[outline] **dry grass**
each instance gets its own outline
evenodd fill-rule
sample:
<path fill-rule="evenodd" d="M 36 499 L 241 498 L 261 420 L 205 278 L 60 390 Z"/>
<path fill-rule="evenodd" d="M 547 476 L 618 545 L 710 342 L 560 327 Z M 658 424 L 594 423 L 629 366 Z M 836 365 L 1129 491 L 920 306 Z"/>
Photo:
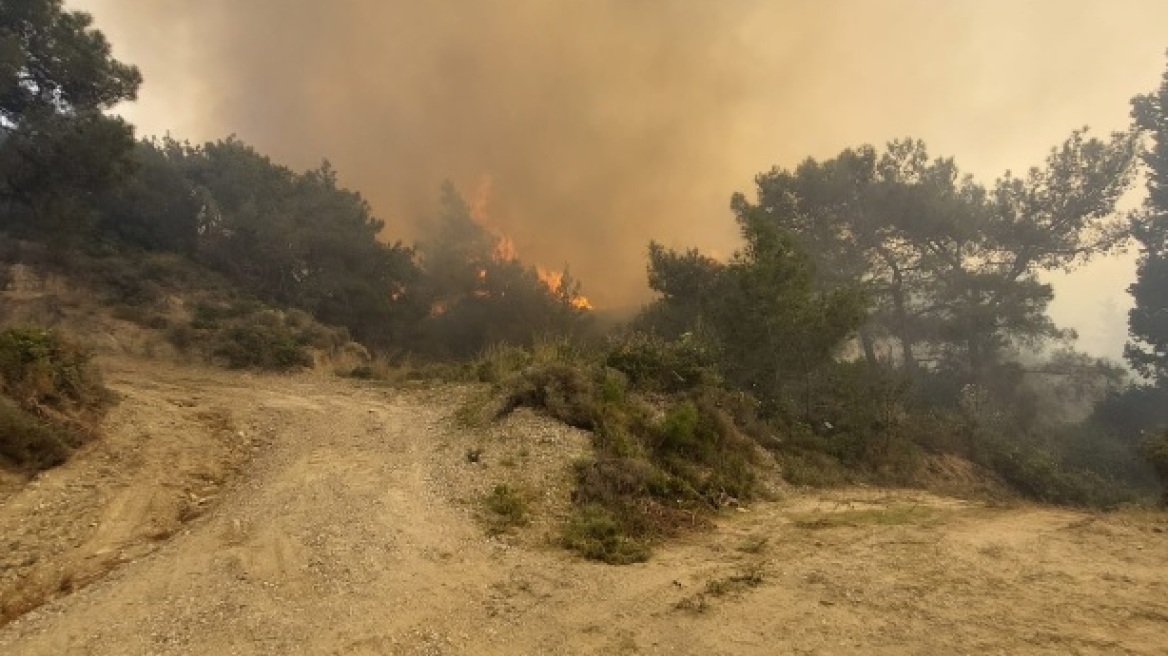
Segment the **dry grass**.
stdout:
<path fill-rule="evenodd" d="M 792 517 L 792 524 L 800 528 L 814 530 L 848 527 L 883 526 L 926 525 L 936 520 L 937 514 L 935 509 L 912 505 L 895 505 L 887 507 L 865 509 L 843 510 L 834 512 L 798 514 Z"/>
<path fill-rule="evenodd" d="M 488 512 L 486 520 L 488 533 L 492 535 L 498 535 L 511 532 L 517 528 L 527 525 L 530 521 L 530 514 L 529 501 L 530 493 L 519 486 L 507 483 L 499 483 L 483 501 L 483 506 Z"/>

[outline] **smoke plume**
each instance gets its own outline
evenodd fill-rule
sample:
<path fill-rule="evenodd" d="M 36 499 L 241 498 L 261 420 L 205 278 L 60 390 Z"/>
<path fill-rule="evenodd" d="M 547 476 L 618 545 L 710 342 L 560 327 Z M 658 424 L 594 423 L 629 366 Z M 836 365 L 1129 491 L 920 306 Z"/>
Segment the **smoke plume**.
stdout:
<path fill-rule="evenodd" d="M 696 245 L 729 254 L 736 235 L 726 204 L 733 190 L 750 190 L 753 175 L 773 165 L 791 166 L 804 156 L 828 157 L 844 147 L 910 135 L 926 139 L 937 154 L 952 154 L 984 178 L 1039 162 L 1047 149 L 1084 122 L 1105 129 L 1123 128 L 1129 96 L 1154 86 L 1168 41 L 1168 5 L 1158 0 L 1094 3 L 1059 0 L 951 2 L 920 0 L 781 2 L 770 0 L 200 0 L 75 0 L 70 6 L 93 12 L 121 57 L 142 67 L 146 79 L 141 106 L 128 112 L 148 133 L 173 128 L 179 137 L 210 138 L 233 133 L 280 161 L 301 169 L 329 157 L 346 183 L 367 195 L 392 238 L 415 238 L 419 219 L 434 211 L 442 179 L 452 179 L 469 199 L 480 187 L 492 190 L 484 210 L 492 223 L 513 239 L 521 259 L 551 267 L 568 266 L 600 306 L 624 305 L 644 298 L 644 253 L 650 238 L 675 246 Z"/>

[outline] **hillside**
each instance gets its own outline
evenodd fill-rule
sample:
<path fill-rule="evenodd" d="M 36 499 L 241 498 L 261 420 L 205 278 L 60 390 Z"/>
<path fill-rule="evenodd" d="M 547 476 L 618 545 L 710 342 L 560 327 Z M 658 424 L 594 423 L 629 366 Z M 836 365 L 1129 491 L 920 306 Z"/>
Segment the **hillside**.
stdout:
<path fill-rule="evenodd" d="M 588 16 L 566 23 L 585 40 L 490 39 L 490 53 L 451 47 L 475 41 L 412 19 L 369 22 L 378 41 L 410 45 L 413 65 L 370 49 L 356 96 L 334 75 L 321 86 L 306 65 L 286 79 L 239 15 L 212 10 L 224 23 L 187 30 L 215 70 L 216 88 L 184 105 L 215 131 L 217 95 L 253 61 L 265 69 L 242 97 L 261 104 L 271 124 L 203 142 L 149 134 L 126 120 L 145 78 L 71 1 L 0 1 L 0 656 L 76 654 L 1163 654 L 1168 643 L 1168 124 L 1168 83 L 1130 98 L 1131 124 L 1116 132 L 1072 130 L 1035 165 L 983 178 L 916 136 L 838 147 L 862 128 L 817 96 L 814 126 L 784 111 L 759 113 L 763 132 L 833 135 L 745 161 L 732 140 L 758 131 L 715 107 L 748 106 L 752 90 L 798 83 L 755 55 L 740 59 L 687 27 L 686 50 L 722 62 L 713 77 L 652 45 L 636 25 L 699 21 L 739 40 L 785 41 L 761 13 L 740 22 L 640 5 L 633 13 L 600 11 L 606 30 L 580 30 Z M 1075 332 L 1055 319 L 1055 279 L 1139 245 L 1135 283 L 1095 281 L 1132 300 L 1123 365 L 1079 349 Z M 319 61 L 363 40 L 330 10 L 302 39 L 283 10 L 262 31 Z M 903 133 L 955 144 L 928 126 L 968 126 L 986 149 L 973 162 L 1002 158 L 1018 141 L 993 120 L 929 119 L 901 110 Z M 528 27 L 549 21 L 498 10 L 476 21 L 464 5 L 437 17 L 490 37 L 492 20 Z M 602 35 L 636 93 L 611 93 L 611 76 L 572 61 L 597 61 L 594 35 Z M 323 141 L 311 135 L 321 98 L 347 112 Z M 554 98 L 581 120 L 558 120 L 555 106 L 517 113 L 517 97 Z M 913 59 L 944 67 L 919 79 L 959 78 L 941 46 Z M 442 54 L 428 66 L 425 49 L 377 30 L 400 25 Z M 523 81 L 521 94 L 484 82 L 502 70 Z M 313 102 L 274 102 L 285 86 L 310 90 Z M 694 151 L 675 135 L 723 135 Z M 237 32 L 254 58 L 227 46 Z M 651 57 L 622 57 L 622 40 Z M 347 130 L 366 154 L 353 160 Z M 306 49 L 321 34 L 337 43 Z"/>
<path fill-rule="evenodd" d="M 522 410 L 483 433 L 467 432 L 453 417 L 467 387 L 385 388 L 313 374 L 266 376 L 118 357 L 102 358 L 108 384 L 123 398 L 105 422 L 106 437 L 21 489 L 6 489 L 0 508 L 0 531 L 6 542 L 0 577 L 0 600 L 10 615 L 44 597 L 49 602 L 0 629 L 0 652 L 7 654 L 517 654 L 556 653 L 764 654 L 779 653 L 1160 653 L 1168 638 L 1167 522 L 1163 515 L 1123 512 L 1103 515 L 1020 505 L 991 505 L 894 490 L 785 491 L 779 499 L 720 514 L 715 529 L 665 546 L 647 563 L 617 568 L 583 561 L 549 543 L 550 523 L 568 505 L 570 461 L 587 448 L 587 435 Z M 480 500 L 499 481 L 518 481 L 531 489 L 533 522 L 510 536 L 489 537 Z M 465 457 L 470 448 L 482 449 L 478 464 Z"/>

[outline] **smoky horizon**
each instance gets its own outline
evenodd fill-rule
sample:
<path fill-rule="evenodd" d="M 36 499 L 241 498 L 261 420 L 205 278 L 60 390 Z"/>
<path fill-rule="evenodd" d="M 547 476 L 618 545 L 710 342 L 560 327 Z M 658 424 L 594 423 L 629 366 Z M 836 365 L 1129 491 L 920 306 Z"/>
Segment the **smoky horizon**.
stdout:
<path fill-rule="evenodd" d="M 909 0 L 803 3 L 609 0 L 446 2 L 279 2 L 73 0 L 69 7 L 91 12 L 114 46 L 115 56 L 141 67 L 146 80 L 138 103 L 120 110 L 146 135 L 167 133 L 195 141 L 235 135 L 277 160 L 300 170 L 330 159 L 345 185 L 360 191 L 387 224 L 386 239 L 417 240 L 422 221 L 436 212 L 441 182 L 449 179 L 528 264 L 571 271 L 598 308 L 634 305 L 647 299 L 645 252 L 650 240 L 727 256 L 738 244 L 728 199 L 736 190 L 752 194 L 754 176 L 775 166 L 790 168 L 806 157 L 830 158 L 844 148 L 912 136 L 927 141 L 934 156 L 950 156 L 982 182 L 1035 165 L 1074 129 L 1088 124 L 1099 135 L 1126 127 L 1129 98 L 1154 87 L 1168 43 L 1168 6 L 1149 0 L 1117 2 L 943 3 Z M 1109 309 L 1130 275 L 1130 260 L 1103 263 L 1103 273 L 1056 283 L 1076 286 L 1073 300 L 1063 293 L 1051 308 L 1056 320 L 1073 324 L 1096 349 L 1110 349 L 1125 306 Z"/>

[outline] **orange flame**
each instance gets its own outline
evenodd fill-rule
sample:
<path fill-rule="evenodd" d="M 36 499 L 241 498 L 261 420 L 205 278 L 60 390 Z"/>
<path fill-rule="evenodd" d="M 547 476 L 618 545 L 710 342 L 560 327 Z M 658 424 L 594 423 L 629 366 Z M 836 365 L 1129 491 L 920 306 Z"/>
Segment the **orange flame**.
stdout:
<path fill-rule="evenodd" d="M 559 271 L 549 270 L 541 266 L 536 267 L 538 277 L 544 285 L 553 290 L 558 290 L 561 286 L 563 282 L 563 273 Z"/>
<path fill-rule="evenodd" d="M 540 280 L 548 289 L 557 294 L 561 293 L 563 286 L 565 273 L 561 271 L 547 269 L 541 266 L 536 266 L 537 275 Z M 592 310 L 593 307 L 591 303 L 586 297 L 578 295 L 573 295 L 568 301 L 573 307 L 583 310 Z M 570 292 L 573 290 L 563 290 Z"/>
<path fill-rule="evenodd" d="M 490 234 L 494 241 L 492 256 L 496 261 L 506 262 L 518 259 L 517 250 L 512 240 L 500 230 L 491 224 L 488 216 L 487 209 L 492 191 L 493 180 L 489 175 L 482 175 L 469 203 L 470 215 L 472 220 Z"/>
<path fill-rule="evenodd" d="M 490 234 L 494 240 L 492 256 L 498 262 L 510 262 L 518 259 L 518 252 L 513 240 L 498 228 L 491 224 L 487 210 L 491 197 L 493 181 L 489 175 L 482 175 L 469 204 L 471 219 Z M 552 293 L 559 294 L 564 280 L 564 272 L 545 268 L 537 265 L 536 270 L 539 279 Z M 568 301 L 574 308 L 582 310 L 592 310 L 593 306 L 587 297 L 574 294 Z M 485 280 L 487 274 L 486 270 L 479 270 L 479 280 Z"/>
<path fill-rule="evenodd" d="M 517 250 L 512 240 L 508 237 L 500 233 L 494 232 L 495 242 L 492 255 L 496 261 L 504 262 L 518 260 L 518 255 Z"/>
<path fill-rule="evenodd" d="M 485 228 L 488 224 L 487 205 L 489 204 L 492 191 L 493 182 L 490 175 L 483 175 L 480 178 L 473 195 L 470 200 L 469 205 L 470 213 L 472 220 Z"/>

